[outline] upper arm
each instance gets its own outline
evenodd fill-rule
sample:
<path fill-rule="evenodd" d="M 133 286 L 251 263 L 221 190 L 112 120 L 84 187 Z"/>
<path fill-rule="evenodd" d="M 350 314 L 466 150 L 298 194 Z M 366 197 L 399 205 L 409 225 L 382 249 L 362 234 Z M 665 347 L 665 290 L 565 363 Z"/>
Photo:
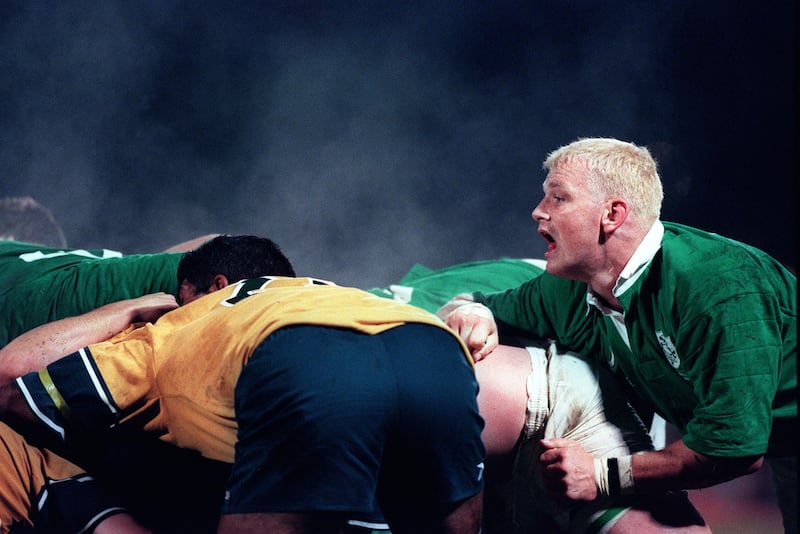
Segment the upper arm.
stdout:
<path fill-rule="evenodd" d="M 115 425 L 136 407 L 144 406 L 153 397 L 150 393 L 150 359 L 147 349 L 136 351 L 137 343 L 117 345 L 108 342 L 79 350 L 54 362 L 41 372 L 28 374 L 17 379 L 16 383 L 26 402 L 39 424 L 39 428 L 52 440 L 67 442 L 75 436 L 79 439 L 89 433 L 102 432 Z"/>

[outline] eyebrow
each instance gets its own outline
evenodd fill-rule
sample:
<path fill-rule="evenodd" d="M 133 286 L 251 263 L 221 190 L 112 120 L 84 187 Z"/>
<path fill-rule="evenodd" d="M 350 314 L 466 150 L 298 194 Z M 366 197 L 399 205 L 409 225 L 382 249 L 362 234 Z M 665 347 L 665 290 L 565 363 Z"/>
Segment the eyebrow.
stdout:
<path fill-rule="evenodd" d="M 543 190 L 558 188 L 565 188 L 563 182 L 557 181 L 551 181 L 547 179 L 543 182 L 542 187 Z"/>

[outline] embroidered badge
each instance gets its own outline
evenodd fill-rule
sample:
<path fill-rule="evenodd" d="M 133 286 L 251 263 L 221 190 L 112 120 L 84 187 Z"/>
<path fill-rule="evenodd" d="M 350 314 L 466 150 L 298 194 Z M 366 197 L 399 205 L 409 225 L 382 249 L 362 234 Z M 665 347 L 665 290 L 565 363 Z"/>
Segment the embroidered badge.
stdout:
<path fill-rule="evenodd" d="M 671 339 L 661 331 L 656 331 L 656 336 L 664 354 L 672 367 L 676 369 L 680 366 L 680 358 L 674 345 Z"/>

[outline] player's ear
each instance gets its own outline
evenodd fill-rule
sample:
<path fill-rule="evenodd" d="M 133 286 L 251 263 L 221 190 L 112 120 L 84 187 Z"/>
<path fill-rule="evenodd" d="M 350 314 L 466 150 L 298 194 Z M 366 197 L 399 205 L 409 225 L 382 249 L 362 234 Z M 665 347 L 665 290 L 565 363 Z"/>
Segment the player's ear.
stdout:
<path fill-rule="evenodd" d="M 226 276 L 221 274 L 217 274 L 214 278 L 211 290 L 214 291 L 222 289 L 228 286 L 229 282 Z"/>
<path fill-rule="evenodd" d="M 603 231 L 607 233 L 612 232 L 622 224 L 627 218 L 629 211 L 627 202 L 621 199 L 614 199 L 608 202 L 608 206 L 601 222 L 603 227 Z"/>

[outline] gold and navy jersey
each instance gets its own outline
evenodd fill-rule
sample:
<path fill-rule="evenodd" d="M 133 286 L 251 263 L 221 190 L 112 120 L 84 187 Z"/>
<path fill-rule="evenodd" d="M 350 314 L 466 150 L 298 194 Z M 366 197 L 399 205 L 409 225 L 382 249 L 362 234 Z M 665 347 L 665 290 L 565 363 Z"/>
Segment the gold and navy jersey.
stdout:
<path fill-rule="evenodd" d="M 92 532 L 95 526 L 110 515 L 124 510 L 101 492 L 95 482 L 83 469 L 48 450 L 32 446 L 19 434 L 0 421 L 0 464 L 2 468 L 0 479 L 0 534 L 19 531 L 29 532 L 34 528 L 39 532 Z"/>
<path fill-rule="evenodd" d="M 159 434 L 164 440 L 182 447 L 193 449 L 214 460 L 233 462 L 237 428 L 234 410 L 234 390 L 242 368 L 258 345 L 277 329 L 294 325 L 314 325 L 344 328 L 368 334 L 376 334 L 407 323 L 423 323 L 445 329 L 458 339 L 436 316 L 422 309 L 381 298 L 364 291 L 307 278 L 264 277 L 242 281 L 212 293 L 164 315 L 156 323 L 130 329 L 105 342 L 89 346 L 52 364 L 40 372 L 21 377 L 17 382 L 32 409 L 49 429 L 63 440 L 70 440 L 70 432 L 104 430 L 116 425 L 129 425 Z M 466 359 L 473 363 L 466 348 L 459 339 Z"/>

